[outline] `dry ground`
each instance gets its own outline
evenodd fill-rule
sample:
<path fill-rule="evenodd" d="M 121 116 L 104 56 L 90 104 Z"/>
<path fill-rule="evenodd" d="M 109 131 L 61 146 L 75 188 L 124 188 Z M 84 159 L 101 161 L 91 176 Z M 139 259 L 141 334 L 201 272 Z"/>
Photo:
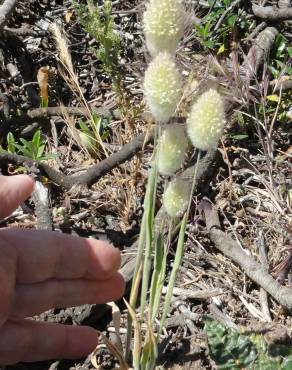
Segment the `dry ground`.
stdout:
<path fill-rule="evenodd" d="M 218 208 L 222 229 L 232 236 L 235 244 L 260 264 L 284 287 L 290 285 L 291 241 L 291 115 L 285 115 L 291 108 L 291 91 L 281 86 L 269 67 L 274 64 L 275 52 L 272 46 L 261 59 L 256 79 L 248 79 L 245 60 L 257 37 L 267 26 L 275 27 L 291 45 L 291 21 L 263 20 L 254 16 L 250 3 L 238 2 L 227 14 L 242 10 L 243 28 L 233 26 L 224 37 L 225 50 L 219 54 L 217 45 L 212 49 L 207 46 L 193 29 L 184 40 L 177 56 L 186 79 L 186 96 L 197 80 L 200 92 L 207 86 L 219 83 L 228 107 L 228 123 L 224 137 L 195 197 L 188 226 L 185 253 L 175 290 L 171 313 L 166 323 L 165 338 L 161 347 L 160 365 L 167 369 L 212 369 L 216 366 L 209 356 L 203 317 L 208 315 L 229 326 L 255 328 L 285 326 L 289 337 L 284 339 L 291 343 L 292 330 L 290 313 L 275 298 L 265 294 L 264 287 L 252 280 L 247 271 L 215 248 L 206 227 L 202 200 L 205 196 Z M 0 113 L 1 144 L 5 146 L 6 132 L 13 131 L 16 137 L 30 138 L 37 128 L 41 128 L 42 134 L 48 140 L 47 151 L 58 154 L 57 158 L 48 162 L 52 168 L 68 175 L 81 173 L 96 162 L 103 160 L 105 156 L 101 150 L 96 160 L 82 150 L 72 135 L 72 128 L 79 118 L 71 114 L 54 114 L 35 119 L 26 117 L 26 113 L 40 105 L 36 76 L 40 67 L 49 66 L 49 106 L 77 107 L 80 103 L 60 74 L 55 43 L 47 27 L 52 22 L 61 22 L 67 34 L 74 67 L 84 97 L 93 109 L 104 109 L 104 116 L 109 118 L 109 135 L 104 144 L 109 155 L 119 151 L 121 147 L 139 134 L 147 132 L 149 128 L 149 114 L 143 103 L 142 84 L 143 72 L 149 60 L 143 42 L 141 23 L 142 1 L 112 1 L 116 27 L 122 39 L 121 62 L 124 88 L 129 98 L 126 114 L 121 112 L 109 77 L 93 54 L 92 47 L 98 45 L 82 30 L 70 1 L 32 1 L 19 2 L 15 11 L 7 24 L 0 42 L 0 99 L 2 106 Z M 147 171 L 152 148 L 151 143 L 136 155 L 104 175 L 91 188 L 77 187 L 66 190 L 57 185 L 44 170 L 42 180 L 49 191 L 49 211 L 53 216 L 54 230 L 109 240 L 122 250 L 125 267 L 135 253 L 134 243 L 138 238 Z M 104 307 L 86 305 L 80 308 L 54 309 L 35 319 L 78 325 L 92 325 L 114 340 L 110 311 Z M 34 228 L 38 226 L 37 210 L 31 200 L 0 225 L 12 227 Z M 20 364 L 6 368 L 11 370 L 62 369 L 93 369 L 89 358 L 74 362 L 57 360 L 39 364 Z M 207 1 L 187 1 L 195 24 L 211 10 Z M 105 369 L 112 369 L 116 362 L 105 347 L 101 345 L 97 359 Z M 13 161 L 0 159 L 3 174 L 16 172 L 19 167 Z M 290 64 L 287 58 L 279 68 L 280 74 L 290 76 L 284 68 Z M 122 335 L 126 328 L 124 307 L 120 301 L 120 307 L 123 313 Z M 9 98 L 9 115 L 5 116 L 5 97 Z M 170 272 L 173 263 L 172 252 L 167 266 Z M 186 109 L 192 97 L 185 101 Z M 282 99 L 266 98 L 275 95 Z M 265 1 L 267 6 L 277 3 Z"/>

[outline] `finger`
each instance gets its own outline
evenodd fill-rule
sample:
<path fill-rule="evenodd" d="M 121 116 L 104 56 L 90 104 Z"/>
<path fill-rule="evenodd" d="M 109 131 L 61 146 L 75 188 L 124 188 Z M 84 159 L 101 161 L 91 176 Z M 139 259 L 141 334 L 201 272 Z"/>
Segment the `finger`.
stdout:
<path fill-rule="evenodd" d="M 17 319 L 23 318 L 39 314 L 51 308 L 61 308 L 74 306 L 78 306 L 84 304 L 100 304 L 116 300 L 122 296 L 124 291 L 125 285 L 123 278 L 118 272 L 113 277 L 108 280 L 99 282 L 95 281 L 77 280 L 51 280 L 46 282 L 28 285 L 20 285 L 16 287 L 15 296 L 11 311 L 10 318 Z"/>
<path fill-rule="evenodd" d="M 5 217 L 12 213 L 19 205 L 23 201 L 29 197 L 33 190 L 34 186 L 34 181 L 28 176 L 24 175 L 10 176 L 8 177 L 0 175 L 0 219 Z"/>
<path fill-rule="evenodd" d="M 0 363 L 4 365 L 13 364 L 19 362 L 29 362 L 46 360 L 58 358 L 59 359 L 72 359 L 84 357 L 94 350 L 99 339 L 96 332 L 93 328 L 62 325 L 58 324 L 37 322 L 30 320 L 22 320 L 20 321 L 8 321 L 0 330 Z"/>
<path fill-rule="evenodd" d="M 80 279 L 82 278 L 100 280 L 106 280 L 115 274 L 120 266 L 120 254 L 119 250 L 102 241 L 77 237 L 49 231 L 39 230 L 2 229 L 0 232 L 0 253 L 1 251 L 1 244 L 4 249 L 10 248 L 14 248 L 17 259 L 17 274 L 16 278 L 18 283 L 32 283 L 44 281 L 50 279 Z"/>

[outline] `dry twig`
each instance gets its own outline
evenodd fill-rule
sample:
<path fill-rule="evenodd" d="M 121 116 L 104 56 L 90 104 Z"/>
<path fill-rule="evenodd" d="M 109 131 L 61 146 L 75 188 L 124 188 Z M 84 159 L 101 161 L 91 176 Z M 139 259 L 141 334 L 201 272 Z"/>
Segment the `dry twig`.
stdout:
<path fill-rule="evenodd" d="M 282 21 L 292 19 L 292 7 L 288 7 L 278 8 L 271 6 L 264 7 L 253 4 L 252 8 L 254 15 L 260 18 L 265 20 L 276 21 Z"/>
<path fill-rule="evenodd" d="M 236 263 L 243 269 L 247 276 L 268 292 L 278 303 L 290 310 L 292 309 L 292 288 L 281 286 L 269 273 L 266 267 L 255 261 L 253 257 L 245 252 L 230 236 L 221 230 L 218 214 L 217 210 L 206 200 L 202 202 L 202 206 L 205 216 L 207 228 L 209 232 L 210 237 L 216 248 L 222 252 L 226 256 Z"/>
<path fill-rule="evenodd" d="M 149 135 L 141 134 L 133 139 L 122 147 L 118 152 L 114 153 L 99 163 L 88 168 L 88 170 L 81 174 L 69 176 L 57 171 L 45 163 L 41 162 L 36 162 L 29 158 L 19 155 L 7 153 L 0 153 L 0 165 L 7 166 L 7 163 L 11 163 L 17 165 L 26 165 L 30 168 L 41 170 L 50 180 L 64 189 L 69 189 L 76 185 L 88 187 L 92 186 L 95 183 L 102 177 L 108 173 L 116 167 L 130 159 L 154 138 L 151 132 Z"/>
<path fill-rule="evenodd" d="M 261 64 L 268 54 L 271 48 L 278 33 L 277 29 L 273 27 L 267 27 L 260 33 L 254 42 L 254 45 L 250 49 L 245 61 L 244 62 L 243 66 L 249 71 L 252 76 L 256 76 L 258 70 Z"/>
<path fill-rule="evenodd" d="M 17 1 L 18 0 L 5 0 L 1 6 L 0 7 L 0 31 L 1 31 L 8 20 L 16 5 Z"/>

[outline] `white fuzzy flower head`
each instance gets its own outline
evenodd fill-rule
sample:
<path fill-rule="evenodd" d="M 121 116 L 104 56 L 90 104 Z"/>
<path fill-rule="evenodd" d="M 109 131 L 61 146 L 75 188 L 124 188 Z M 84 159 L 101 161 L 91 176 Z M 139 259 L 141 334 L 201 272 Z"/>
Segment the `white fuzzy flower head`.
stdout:
<path fill-rule="evenodd" d="M 163 205 L 165 210 L 170 217 L 175 218 L 182 216 L 186 209 L 188 204 L 190 195 L 191 187 L 189 183 L 185 180 L 177 178 L 170 182 L 164 194 L 163 201 Z"/>
<path fill-rule="evenodd" d="M 174 174 L 181 166 L 183 163 L 188 144 L 186 133 L 183 126 L 174 124 L 172 125 L 168 125 L 164 130 L 159 141 L 158 162 L 158 170 L 160 174 L 169 176 Z"/>
<path fill-rule="evenodd" d="M 185 13 L 184 8 L 180 0 L 150 0 L 146 6 L 146 10 L 143 16 L 143 24 L 147 47 L 151 55 L 155 56 L 162 51 L 167 51 L 172 54 L 175 53 L 179 42 L 183 35 L 185 27 Z"/>
<path fill-rule="evenodd" d="M 187 129 L 190 140 L 195 147 L 201 150 L 208 150 L 216 148 L 219 139 L 222 134 L 226 119 L 225 118 L 224 101 L 218 92 L 214 89 L 209 89 L 198 98 L 192 107 L 191 112 L 187 121 Z"/>
<path fill-rule="evenodd" d="M 159 54 L 149 65 L 145 73 L 144 86 L 145 99 L 155 120 L 162 123 L 166 123 L 174 113 L 180 100 L 182 93 L 182 83 L 180 74 L 170 54 L 165 52 Z"/>

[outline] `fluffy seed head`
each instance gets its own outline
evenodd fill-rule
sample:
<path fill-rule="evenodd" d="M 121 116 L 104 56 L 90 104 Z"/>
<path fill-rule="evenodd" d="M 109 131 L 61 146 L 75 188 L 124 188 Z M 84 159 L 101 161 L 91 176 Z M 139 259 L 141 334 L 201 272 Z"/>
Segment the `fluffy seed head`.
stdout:
<path fill-rule="evenodd" d="M 164 208 L 168 215 L 173 218 L 179 217 L 183 214 L 187 207 L 190 195 L 191 188 L 189 183 L 185 180 L 177 178 L 170 182 L 164 194 L 163 201 Z"/>
<path fill-rule="evenodd" d="M 225 123 L 225 118 L 224 103 L 222 98 L 218 92 L 214 89 L 209 89 L 198 98 L 192 107 L 191 112 L 187 121 L 187 129 L 190 140 L 195 147 L 202 150 L 209 150 L 216 147 L 219 139 L 222 134 Z"/>
<path fill-rule="evenodd" d="M 68 70 L 70 73 L 74 74 L 74 70 L 71 55 L 69 51 L 69 48 L 67 39 L 64 33 L 60 27 L 55 23 L 52 23 L 50 27 L 51 32 L 52 32 L 55 39 L 57 48 L 59 53 L 59 57 L 61 61 Z"/>
<path fill-rule="evenodd" d="M 164 130 L 159 141 L 158 164 L 158 170 L 160 174 L 169 176 L 174 174 L 182 165 L 187 148 L 188 142 L 185 130 L 182 126 L 174 124 L 175 125 L 168 125 Z"/>
<path fill-rule="evenodd" d="M 185 25 L 184 17 L 185 13 L 184 8 L 180 0 L 150 0 L 146 7 L 143 17 L 143 24 L 147 47 L 151 55 L 155 56 L 162 51 L 167 51 L 174 55 L 179 42 L 184 33 Z"/>
<path fill-rule="evenodd" d="M 162 123 L 166 123 L 174 113 L 181 97 L 182 91 L 182 83 L 180 74 L 174 62 L 169 53 L 164 52 L 159 54 L 150 64 L 145 72 L 144 87 L 145 98 L 155 120 Z"/>

